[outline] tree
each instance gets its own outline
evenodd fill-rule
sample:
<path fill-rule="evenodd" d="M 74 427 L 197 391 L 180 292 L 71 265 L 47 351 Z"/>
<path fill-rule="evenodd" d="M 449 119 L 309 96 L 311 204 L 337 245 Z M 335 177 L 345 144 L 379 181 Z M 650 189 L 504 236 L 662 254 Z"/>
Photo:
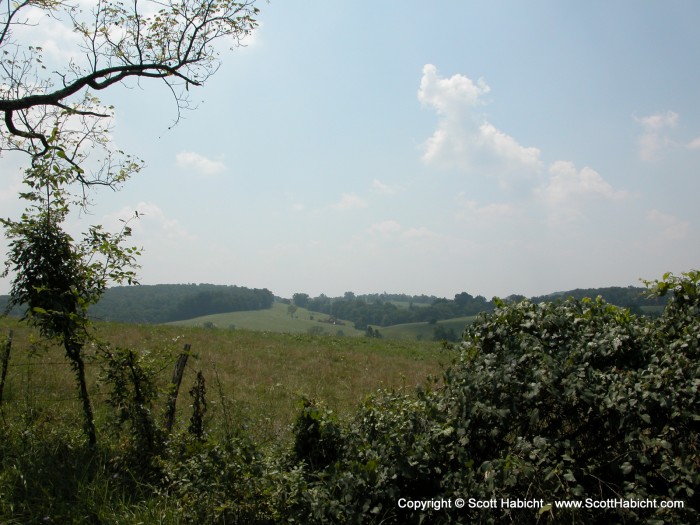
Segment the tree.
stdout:
<path fill-rule="evenodd" d="M 293 304 L 301 308 L 307 308 L 310 298 L 308 294 L 304 293 L 295 293 L 292 298 Z"/>
<path fill-rule="evenodd" d="M 31 204 L 19 221 L 2 219 L 10 245 L 3 277 L 14 273 L 10 305 L 26 306 L 25 316 L 46 337 L 60 339 L 76 372 L 85 418 L 85 430 L 92 445 L 96 440 L 92 410 L 86 387 L 82 349 L 89 339 L 87 307 L 97 301 L 110 282 L 134 284 L 137 250 L 121 246 L 130 233 L 127 223 L 117 235 L 106 233 L 101 226 L 90 226 L 82 242 L 76 242 L 61 227 L 71 208 L 89 206 L 86 188 L 97 185 L 116 189 L 143 166 L 141 162 L 112 147 L 109 132 L 113 108 L 104 106 L 94 94 L 130 80 L 158 79 L 166 84 L 176 102 L 178 122 L 182 110 L 190 108 L 189 87 L 202 85 L 220 67 L 215 43 L 226 39 L 235 47 L 256 27 L 254 0 L 134 0 L 128 4 L 110 0 L 97 0 L 88 9 L 64 0 L 6 0 L 0 8 L 0 111 L 4 119 L 0 129 L 0 151 L 22 151 L 31 157 L 31 167 L 25 173 L 24 183 L 30 190 L 19 195 Z M 42 48 L 31 44 L 26 31 L 15 31 L 19 28 L 41 27 L 49 21 L 68 24 L 80 42 L 66 65 L 46 68 Z"/>
<path fill-rule="evenodd" d="M 0 219 L 10 243 L 3 278 L 14 272 L 8 309 L 18 305 L 24 308 L 24 318 L 39 329 L 42 336 L 60 341 L 75 372 L 83 406 L 85 431 L 91 444 L 96 443 L 96 434 L 91 403 L 88 395 L 82 351 L 85 344 L 89 339 L 87 309 L 99 299 L 110 282 L 135 284 L 136 256 L 140 255 L 136 248 L 121 246 L 131 233 L 127 222 L 117 235 L 107 233 L 98 226 L 91 227 L 81 242 L 77 243 L 61 227 L 70 209 L 70 195 L 64 188 L 65 181 L 72 177 L 54 163 L 56 152 L 52 150 L 48 155 L 36 158 L 31 168 L 25 172 L 24 182 L 31 190 L 21 196 L 31 203 L 19 221 Z"/>
<path fill-rule="evenodd" d="M 129 157 L 111 150 L 107 133 L 113 108 L 103 106 L 93 94 L 128 80 L 158 79 L 166 84 L 177 105 L 177 121 L 182 110 L 192 107 L 189 97 L 189 87 L 202 85 L 220 67 L 215 42 L 227 39 L 235 47 L 256 27 L 254 0 L 235 1 L 231 0 L 147 0 L 124 3 L 107 0 L 97 0 L 90 10 L 66 0 L 7 0 L 0 9 L 0 105 L 4 126 L 0 128 L 0 150 L 18 150 L 39 157 L 55 152 L 53 164 L 61 168 L 69 167 L 76 180 L 84 185 L 117 185 L 123 181 L 121 166 L 133 162 Z M 49 69 L 44 64 L 43 50 L 18 39 L 15 30 L 21 27 L 41 26 L 52 20 L 69 25 L 81 41 L 69 63 L 55 70 Z M 85 151 L 102 150 L 101 159 L 86 172 Z M 58 131 L 63 141 L 54 140 Z"/>

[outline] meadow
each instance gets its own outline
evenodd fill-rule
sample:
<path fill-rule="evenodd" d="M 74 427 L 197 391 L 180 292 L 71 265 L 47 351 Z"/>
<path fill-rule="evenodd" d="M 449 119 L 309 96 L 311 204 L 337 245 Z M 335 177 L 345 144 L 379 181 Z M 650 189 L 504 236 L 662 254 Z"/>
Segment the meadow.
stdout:
<path fill-rule="evenodd" d="M 290 425 L 298 412 L 300 399 L 312 399 L 343 415 L 352 413 L 365 397 L 380 389 L 413 390 L 430 375 L 439 376 L 455 355 L 433 341 L 397 340 L 261 331 L 205 328 L 201 326 L 139 325 L 112 323 L 95 323 L 95 337 L 113 345 L 138 350 L 158 375 L 160 388 L 165 389 L 171 376 L 174 363 L 186 343 L 191 345 L 191 355 L 184 374 L 178 405 L 181 426 L 186 425 L 191 401 L 187 393 L 194 381 L 196 371 L 202 371 L 206 381 L 208 404 L 207 426 L 214 432 L 225 417 L 248 429 L 259 444 L 278 444 L 287 442 Z M 0 320 L 0 342 L 11 329 L 14 335 L 3 399 L 3 414 L 11 419 L 20 405 L 23 413 L 30 412 L 33 418 L 50 420 L 57 417 L 76 421 L 79 428 L 80 410 L 73 374 L 61 348 L 43 344 L 37 334 L 16 319 L 4 318 Z M 88 375 L 98 423 L 109 411 L 103 402 L 107 395 L 107 385 L 101 380 L 98 359 L 88 351 Z M 239 320 L 242 315 L 228 314 Z"/>
<path fill-rule="evenodd" d="M 356 329 L 351 321 L 338 320 L 341 324 L 332 324 L 328 322 L 328 315 L 308 310 L 304 308 L 297 308 L 291 316 L 287 305 L 282 303 L 274 303 L 270 309 L 226 313 L 203 316 L 181 321 L 165 323 L 170 326 L 197 327 L 206 327 L 220 329 L 241 329 L 257 331 L 270 331 L 297 334 L 316 333 L 321 335 L 359 337 L 364 337 L 366 331 Z M 421 322 L 398 324 L 386 327 L 372 326 L 386 339 L 412 341 L 433 341 L 435 327 L 439 326 L 460 336 L 466 326 L 474 322 L 477 316 L 466 316 L 440 321 L 435 323 Z M 401 307 L 408 307 L 408 303 L 401 303 Z"/>

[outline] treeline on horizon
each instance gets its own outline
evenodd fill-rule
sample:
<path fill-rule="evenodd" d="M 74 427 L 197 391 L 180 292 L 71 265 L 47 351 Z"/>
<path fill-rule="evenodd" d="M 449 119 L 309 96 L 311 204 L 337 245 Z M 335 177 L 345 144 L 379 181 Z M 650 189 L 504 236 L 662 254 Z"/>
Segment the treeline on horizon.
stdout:
<path fill-rule="evenodd" d="M 90 308 L 89 315 L 96 319 L 129 323 L 139 323 L 156 324 L 189 319 L 206 315 L 239 311 L 261 310 L 270 308 L 274 301 L 274 295 L 268 289 L 254 289 L 236 286 L 205 284 L 161 284 L 159 285 L 143 285 L 127 287 L 116 287 L 108 289 L 99 302 Z"/>
<path fill-rule="evenodd" d="M 456 295 L 453 300 L 422 295 L 412 296 L 401 294 L 380 294 L 356 295 L 352 292 L 346 292 L 343 297 L 330 298 L 322 294 L 314 299 L 303 293 L 295 293 L 289 302 L 294 305 L 311 311 L 325 314 L 335 318 L 353 322 L 356 329 L 364 330 L 371 325 L 384 327 L 400 324 L 419 322 L 435 322 L 442 320 L 474 315 L 493 310 L 493 303 L 480 296 L 475 297 L 465 292 Z"/>
<path fill-rule="evenodd" d="M 493 301 L 479 295 L 475 297 L 466 292 L 457 293 L 453 299 L 441 298 L 426 295 L 414 296 L 402 294 L 376 294 L 356 295 L 352 292 L 346 292 L 343 297 L 330 298 L 322 294 L 314 299 L 305 293 L 295 293 L 291 300 L 287 299 L 283 301 L 308 310 L 326 314 L 332 317 L 353 322 L 356 329 L 365 330 L 369 325 L 385 327 L 400 324 L 423 322 L 434 323 L 438 321 L 475 315 L 493 310 L 495 306 Z M 530 298 L 532 302 L 539 303 L 572 297 L 576 299 L 601 297 L 611 304 L 629 309 L 633 313 L 640 315 L 650 313 L 644 311 L 641 307 L 656 306 L 661 307 L 666 304 L 666 298 L 650 298 L 645 295 L 646 288 L 629 286 L 588 289 L 579 289 Z M 520 295 L 510 295 L 506 300 L 516 302 L 527 298 Z"/>
<path fill-rule="evenodd" d="M 304 293 L 295 293 L 291 299 L 275 297 L 270 290 L 228 285 L 198 284 L 162 284 L 158 285 L 120 286 L 108 289 L 100 301 L 89 309 L 89 314 L 93 319 L 131 323 L 156 324 L 190 319 L 211 314 L 269 309 L 275 300 L 353 323 L 357 329 L 365 330 L 369 326 L 382 327 L 415 322 L 434 322 L 492 311 L 495 307 L 492 300 L 462 292 L 450 299 L 424 295 L 390 294 L 357 294 L 348 291 L 341 297 L 329 297 L 323 294 L 313 298 Z M 650 299 L 644 295 L 645 287 L 609 287 L 607 288 L 579 289 L 530 298 L 532 302 L 554 301 L 571 297 L 577 299 L 600 296 L 609 303 L 630 309 L 634 314 L 645 314 L 643 307 L 665 305 L 665 298 Z M 4 312 L 9 296 L 0 296 L 0 312 Z M 526 298 L 520 295 L 510 295 L 507 300 L 518 301 Z M 14 308 L 10 314 L 22 315 L 22 308 Z"/>

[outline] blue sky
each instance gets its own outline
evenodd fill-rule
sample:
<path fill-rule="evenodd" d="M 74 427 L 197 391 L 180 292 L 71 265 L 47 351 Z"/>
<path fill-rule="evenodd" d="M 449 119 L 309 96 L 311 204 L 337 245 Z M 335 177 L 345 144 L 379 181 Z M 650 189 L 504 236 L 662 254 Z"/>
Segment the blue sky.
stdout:
<path fill-rule="evenodd" d="M 222 51 L 222 69 L 193 95 L 200 106 L 170 130 L 177 108 L 163 86 L 148 82 L 103 94 L 102 99 L 118 107 L 113 134 L 117 146 L 146 160 L 147 168 L 117 192 L 96 192 L 91 216 L 80 218 L 112 225 L 135 209 L 144 216 L 134 227 L 134 243 L 144 247 L 140 273 L 142 284 L 200 282 L 265 287 L 286 298 L 297 292 L 335 296 L 345 291 L 423 293 L 450 297 L 462 291 L 487 296 L 536 295 L 579 287 L 640 285 L 639 280 L 699 267 L 700 127 L 699 4 L 695 2 L 515 2 L 357 2 L 260 2 L 260 26 L 246 48 Z M 5 159 L 0 189 L 2 215 L 18 214 L 16 158 Z M 8 280 L 0 282 L 0 293 L 9 290 Z"/>

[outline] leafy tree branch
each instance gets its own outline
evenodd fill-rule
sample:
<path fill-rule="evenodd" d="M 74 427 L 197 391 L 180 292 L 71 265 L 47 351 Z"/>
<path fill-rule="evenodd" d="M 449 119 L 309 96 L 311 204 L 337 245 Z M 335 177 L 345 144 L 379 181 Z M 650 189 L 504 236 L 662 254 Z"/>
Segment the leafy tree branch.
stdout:
<path fill-rule="evenodd" d="M 0 150 L 20 150 L 35 156 L 43 156 L 56 149 L 62 154 L 61 158 L 72 168 L 81 184 L 118 185 L 118 177 L 113 180 L 113 170 L 119 171 L 119 164 L 104 161 L 91 177 L 86 174 L 79 153 L 51 142 L 52 130 L 66 120 L 78 125 L 74 132 L 83 138 L 72 141 L 87 149 L 95 143 L 104 145 L 104 135 L 109 128 L 108 124 L 95 124 L 94 120 L 110 120 L 112 108 L 103 107 L 94 94 L 130 79 L 158 79 L 165 83 L 173 95 L 177 109 L 177 123 L 182 110 L 192 108 L 189 93 L 190 86 L 200 86 L 217 71 L 220 64 L 216 47 L 217 41 L 226 41 L 238 47 L 257 25 L 255 17 L 258 13 L 253 0 L 238 2 L 230 0 L 134 0 L 128 3 L 98 0 L 89 11 L 69 2 L 49 0 L 28 0 L 18 3 L 5 0 L 0 9 L 0 111 L 3 116 L 4 129 L 0 130 Z M 50 19 L 68 24 L 81 39 L 69 63 L 60 69 L 51 71 L 45 66 L 42 47 L 28 44 L 14 35 L 19 26 L 40 26 Z M 45 15 L 35 22 L 37 12 Z M 63 130 L 63 137 L 70 135 Z"/>

